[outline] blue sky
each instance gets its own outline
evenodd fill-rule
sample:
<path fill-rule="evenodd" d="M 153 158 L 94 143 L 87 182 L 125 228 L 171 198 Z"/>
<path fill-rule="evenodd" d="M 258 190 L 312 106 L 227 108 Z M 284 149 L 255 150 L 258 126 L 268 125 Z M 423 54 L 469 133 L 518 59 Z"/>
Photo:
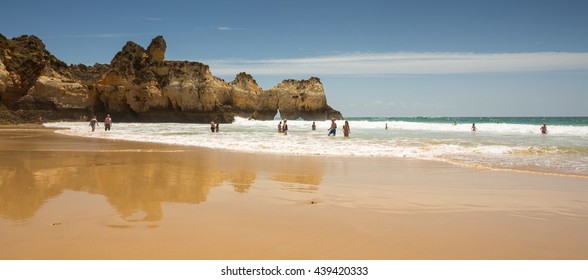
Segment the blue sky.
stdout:
<path fill-rule="evenodd" d="M 239 72 L 244 71 L 253 75 L 262 88 L 267 89 L 288 78 L 305 79 L 317 75 L 324 84 L 329 105 L 349 116 L 588 116 L 588 1 L 546 0 L 524 1 L 432 1 L 323 1 L 319 0 L 277 1 L 144 1 L 37 1 L 19 0 L 1 4 L 0 33 L 10 38 L 25 34 L 33 34 L 41 38 L 54 55 L 69 64 L 108 63 L 128 40 L 147 47 L 153 37 L 163 34 L 168 46 L 165 59 L 198 61 L 209 65 L 214 75 L 229 81 Z"/>

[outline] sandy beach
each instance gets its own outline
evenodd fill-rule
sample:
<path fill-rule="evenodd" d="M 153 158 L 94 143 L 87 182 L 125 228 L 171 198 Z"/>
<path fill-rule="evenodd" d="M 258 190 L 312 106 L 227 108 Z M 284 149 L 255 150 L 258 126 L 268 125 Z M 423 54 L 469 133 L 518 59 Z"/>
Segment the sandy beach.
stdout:
<path fill-rule="evenodd" d="M 293 156 L 239 153 L 190 147 L 75 137 L 56 134 L 53 129 L 13 126 L 0 129 L 0 259 L 271 259 L 286 260 L 311 259 L 588 259 L 588 178 L 469 168 L 441 162 L 404 159 L 316 156 Z"/>

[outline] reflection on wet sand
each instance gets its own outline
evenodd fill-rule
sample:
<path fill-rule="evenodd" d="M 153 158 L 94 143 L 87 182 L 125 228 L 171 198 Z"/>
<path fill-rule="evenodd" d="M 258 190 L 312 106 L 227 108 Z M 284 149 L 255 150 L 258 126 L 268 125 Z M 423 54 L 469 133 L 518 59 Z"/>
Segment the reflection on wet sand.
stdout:
<path fill-rule="evenodd" d="M 210 188 L 218 186 L 227 179 L 231 180 L 242 192 L 248 188 L 255 177 L 253 172 L 237 174 L 230 174 L 203 164 L 188 164 L 182 160 L 182 154 L 153 152 L 149 153 L 117 152 L 115 160 L 111 160 L 111 154 L 107 152 L 59 152 L 57 157 L 55 152 L 34 151 L 36 152 L 23 152 L 2 169 L 2 187 L 0 191 L 0 214 L 11 219 L 29 219 L 45 201 L 60 194 L 65 190 L 81 191 L 106 196 L 109 202 L 125 219 L 131 216 L 134 211 L 143 211 L 146 215 L 142 220 L 153 221 L 162 219 L 161 202 L 199 203 L 205 201 Z M 1 154 L 2 158 L 9 158 L 9 155 Z"/>
<path fill-rule="evenodd" d="M 32 217 L 48 198 L 54 197 L 60 194 L 62 189 L 49 185 L 39 188 L 35 187 L 35 179 L 32 173 L 25 170 L 30 168 L 30 159 L 19 157 L 15 158 L 13 153 L 1 153 L 0 156 L 2 163 L 0 170 L 0 176 L 3 180 L 0 180 L 0 213 L 1 217 L 16 220 L 22 220 Z"/>
<path fill-rule="evenodd" d="M 226 183 L 231 184 L 235 192 L 246 193 L 257 178 L 255 170 L 266 170 L 277 175 L 271 176 L 271 180 L 292 184 L 312 185 L 313 190 L 321 181 L 321 176 L 324 168 L 310 164 L 306 161 L 289 161 L 277 166 L 264 166 L 263 162 L 252 161 L 251 156 L 236 155 L 215 157 L 215 153 L 200 153 L 196 150 L 173 151 L 169 146 L 165 149 L 144 151 L 140 146 L 136 151 L 128 150 L 129 143 L 123 143 L 128 149 L 120 149 L 108 142 L 95 142 L 90 139 L 84 151 L 78 146 L 75 151 L 68 150 L 68 146 L 60 146 L 49 140 L 46 145 L 40 145 L 33 132 L 30 138 L 34 140 L 27 145 L 27 138 L 18 138 L 18 131 L 0 130 L 0 134 L 11 141 L 7 141 L 0 151 L 0 216 L 13 220 L 25 220 L 31 218 L 44 203 L 61 194 L 66 190 L 86 192 L 105 196 L 107 200 L 116 210 L 121 218 L 129 222 L 162 220 L 163 215 L 161 202 L 188 203 L 192 204 L 205 202 L 211 188 L 220 186 Z"/>
<path fill-rule="evenodd" d="M 310 158 L 291 158 L 284 161 L 277 165 L 273 171 L 274 175 L 270 179 L 274 181 L 282 183 L 282 188 L 287 190 L 307 192 L 319 190 L 317 186 L 321 184 L 324 171 L 324 164 L 320 162 L 311 160 Z"/>

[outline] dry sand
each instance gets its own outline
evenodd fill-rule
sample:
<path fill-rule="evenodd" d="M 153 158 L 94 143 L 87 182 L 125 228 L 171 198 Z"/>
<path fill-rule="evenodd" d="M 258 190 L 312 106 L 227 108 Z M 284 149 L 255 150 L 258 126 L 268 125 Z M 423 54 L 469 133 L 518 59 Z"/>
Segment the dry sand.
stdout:
<path fill-rule="evenodd" d="M 285 156 L 237 153 L 187 147 L 70 137 L 56 134 L 50 129 L 27 127 L 2 127 L 0 135 L 0 259 L 362 259 L 588 259 L 588 178 L 583 178 L 466 168 L 444 163 L 403 159 Z"/>

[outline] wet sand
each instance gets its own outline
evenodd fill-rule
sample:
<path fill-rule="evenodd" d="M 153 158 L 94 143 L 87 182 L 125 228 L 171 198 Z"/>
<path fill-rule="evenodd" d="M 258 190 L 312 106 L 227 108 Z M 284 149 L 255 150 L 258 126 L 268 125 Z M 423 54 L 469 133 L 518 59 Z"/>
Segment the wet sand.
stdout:
<path fill-rule="evenodd" d="M 466 168 L 440 162 L 399 159 L 293 156 L 236 153 L 188 147 L 71 137 L 57 134 L 51 129 L 28 127 L 1 127 L 0 136 L 0 259 L 375 259 L 588 259 L 588 178 L 583 178 Z"/>

